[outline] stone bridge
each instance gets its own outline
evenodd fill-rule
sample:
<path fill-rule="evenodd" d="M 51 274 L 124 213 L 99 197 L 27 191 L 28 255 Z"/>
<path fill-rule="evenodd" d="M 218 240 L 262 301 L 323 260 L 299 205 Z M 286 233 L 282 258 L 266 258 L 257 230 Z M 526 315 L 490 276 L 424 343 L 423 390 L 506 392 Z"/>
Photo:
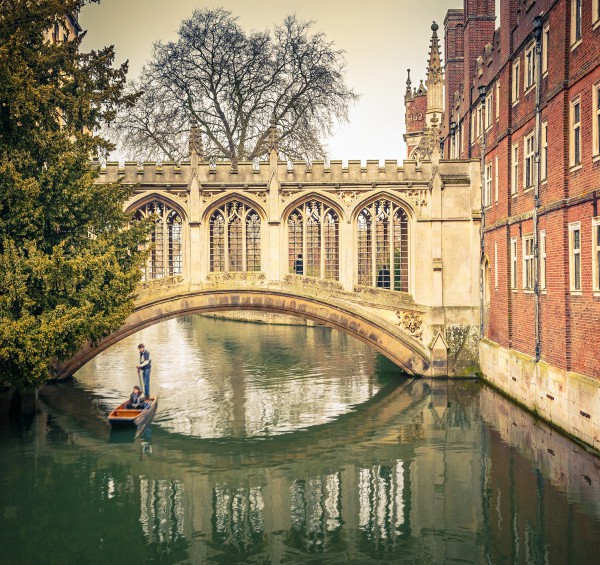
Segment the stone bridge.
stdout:
<path fill-rule="evenodd" d="M 430 153 L 400 165 L 395 161 L 347 162 L 286 163 L 278 160 L 276 146 L 272 147 L 269 161 L 254 163 L 212 163 L 204 160 L 197 146 L 197 132 L 191 131 L 190 162 L 182 163 L 107 164 L 100 172 L 99 182 L 117 182 L 134 189 L 126 209 L 139 217 L 150 216 L 156 221 L 135 309 L 123 326 L 95 347 L 87 346 L 61 369 L 60 376 L 67 376 L 109 345 L 145 327 L 176 316 L 231 310 L 251 310 L 290 314 L 344 331 L 373 346 L 410 375 L 461 375 L 476 371 L 480 293 L 479 272 L 480 178 L 478 161 L 441 160 L 435 142 Z"/>

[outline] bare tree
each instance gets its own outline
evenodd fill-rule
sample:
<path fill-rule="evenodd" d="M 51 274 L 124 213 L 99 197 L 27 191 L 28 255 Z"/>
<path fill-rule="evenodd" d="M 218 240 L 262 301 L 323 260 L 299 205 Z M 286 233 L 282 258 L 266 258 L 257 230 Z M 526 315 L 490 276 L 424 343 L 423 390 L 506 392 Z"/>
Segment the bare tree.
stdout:
<path fill-rule="evenodd" d="M 155 43 L 152 57 L 131 89 L 140 95 L 136 108 L 119 116 L 113 125 L 116 141 L 123 150 L 130 150 L 137 158 L 179 160 L 187 155 L 186 137 L 190 122 L 194 117 L 202 134 L 207 158 L 231 160 L 234 165 L 239 161 L 264 157 L 268 152 L 269 123 L 274 119 L 279 129 L 279 151 L 285 158 L 310 160 L 326 156 L 322 141 L 337 122 L 346 121 L 349 106 L 358 97 L 344 82 L 345 59 L 343 51 L 336 50 L 323 33 L 311 33 L 312 22 L 304 22 L 291 15 L 271 34 L 267 32 L 245 34 L 231 13 L 223 9 L 195 10 L 191 18 L 183 21 L 177 42 Z"/>

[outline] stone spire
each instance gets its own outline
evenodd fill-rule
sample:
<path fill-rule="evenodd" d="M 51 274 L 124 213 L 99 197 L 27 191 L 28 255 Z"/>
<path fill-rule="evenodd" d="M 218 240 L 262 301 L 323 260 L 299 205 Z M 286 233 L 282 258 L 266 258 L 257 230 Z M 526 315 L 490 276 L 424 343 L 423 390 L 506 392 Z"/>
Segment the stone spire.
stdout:
<path fill-rule="evenodd" d="M 269 132 L 268 139 L 268 147 L 270 152 L 274 150 L 274 151 L 278 152 L 278 135 L 276 118 L 273 112 L 270 122 Z"/>
<path fill-rule="evenodd" d="M 407 78 L 406 85 L 405 98 L 405 102 L 412 99 L 413 96 L 411 86 L 412 85 L 410 77 L 410 69 L 407 69 Z"/>
<path fill-rule="evenodd" d="M 443 83 L 443 75 L 441 63 L 440 46 L 437 31 L 439 28 L 438 24 L 434 21 L 431 26 L 432 36 L 430 43 L 430 47 L 428 63 L 426 84 L 428 88 L 437 83 Z"/>
<path fill-rule="evenodd" d="M 189 151 L 190 156 L 195 154 L 202 160 L 204 156 L 203 154 L 204 152 L 203 148 L 202 139 L 197 123 L 196 119 L 193 115 L 190 121 Z"/>
<path fill-rule="evenodd" d="M 426 127 L 431 127 L 433 118 L 436 118 L 438 124 L 443 123 L 444 99 L 444 82 L 441 61 L 439 39 L 437 33 L 439 27 L 435 21 L 431 26 L 432 34 L 431 38 L 426 81 L 427 89 L 427 100 Z"/>

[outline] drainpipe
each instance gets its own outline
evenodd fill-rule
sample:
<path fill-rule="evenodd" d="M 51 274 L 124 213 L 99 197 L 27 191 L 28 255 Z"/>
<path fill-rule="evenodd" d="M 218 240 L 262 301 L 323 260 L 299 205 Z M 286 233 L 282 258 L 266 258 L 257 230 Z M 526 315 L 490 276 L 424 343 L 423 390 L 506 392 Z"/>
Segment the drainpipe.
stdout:
<path fill-rule="evenodd" d="M 485 224 L 485 203 L 484 199 L 485 189 L 485 165 L 486 143 L 485 111 L 486 89 L 485 84 L 478 87 L 479 95 L 479 100 L 482 110 L 481 114 L 482 124 L 482 130 L 480 151 L 481 155 L 481 207 L 480 242 L 480 339 L 484 338 L 485 322 L 484 316 L 485 294 L 485 273 L 483 269 L 485 253 L 485 238 L 484 234 Z"/>
<path fill-rule="evenodd" d="M 534 268 L 534 295 L 535 299 L 534 314 L 535 344 L 535 357 L 537 363 L 540 359 L 541 355 L 540 306 L 540 284 L 539 261 L 539 239 L 538 235 L 540 199 L 539 197 L 540 179 L 540 174 L 541 132 L 541 93 L 542 71 L 542 17 L 539 15 L 534 18 L 535 53 L 536 69 L 536 90 L 535 113 L 535 146 L 534 195 L 533 226 Z"/>

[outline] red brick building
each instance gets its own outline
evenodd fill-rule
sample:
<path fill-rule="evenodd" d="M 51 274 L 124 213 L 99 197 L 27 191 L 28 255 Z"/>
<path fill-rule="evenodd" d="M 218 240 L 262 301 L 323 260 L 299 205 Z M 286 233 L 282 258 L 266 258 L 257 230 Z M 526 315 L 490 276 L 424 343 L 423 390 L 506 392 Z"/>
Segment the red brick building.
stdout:
<path fill-rule="evenodd" d="M 464 0 L 464 10 L 449 10 L 445 19 L 445 107 L 442 133 L 445 159 L 479 159 L 482 166 L 482 311 L 480 361 L 485 378 L 543 417 L 594 447 L 600 447 L 600 212 L 598 208 L 600 184 L 600 0 L 499 0 L 499 23 L 493 0 Z"/>

